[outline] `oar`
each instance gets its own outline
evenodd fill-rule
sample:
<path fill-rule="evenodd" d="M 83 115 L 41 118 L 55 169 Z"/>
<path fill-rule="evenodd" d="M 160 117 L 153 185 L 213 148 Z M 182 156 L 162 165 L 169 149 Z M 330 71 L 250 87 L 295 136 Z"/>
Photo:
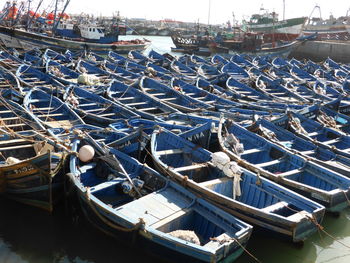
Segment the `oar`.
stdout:
<path fill-rule="evenodd" d="M 122 165 L 116 157 L 104 148 L 92 138 L 89 134 L 85 132 L 85 134 L 87 137 L 89 141 L 97 151 L 99 151 L 100 156 L 101 154 L 100 158 L 108 163 L 112 168 L 122 172 L 128 180 L 139 196 L 142 197 L 142 195 L 134 184 Z"/>

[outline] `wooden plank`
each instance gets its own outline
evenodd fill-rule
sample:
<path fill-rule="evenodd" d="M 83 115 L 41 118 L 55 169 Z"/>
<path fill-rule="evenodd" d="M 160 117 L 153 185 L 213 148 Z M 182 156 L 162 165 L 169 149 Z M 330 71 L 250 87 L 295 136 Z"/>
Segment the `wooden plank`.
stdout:
<path fill-rule="evenodd" d="M 152 228 L 156 229 L 166 224 L 175 220 L 175 219 L 180 217 L 186 214 L 188 210 L 181 210 L 163 219 L 158 221 L 151 225 L 152 227 Z"/>
<path fill-rule="evenodd" d="M 258 164 L 255 165 L 260 168 L 271 166 L 275 164 L 277 164 L 281 161 L 278 159 L 274 160 L 271 161 Z"/>
<path fill-rule="evenodd" d="M 90 188 L 90 192 L 93 193 L 94 193 L 103 189 L 120 184 L 120 183 L 126 181 L 123 179 L 112 179 L 114 180 L 107 181 L 95 186 Z"/>
<path fill-rule="evenodd" d="M 161 93 L 149 93 L 153 96 L 163 96 L 167 94 L 163 92 Z"/>
<path fill-rule="evenodd" d="M 156 154 L 160 156 L 162 155 L 166 155 L 177 154 L 183 153 L 183 150 L 181 149 L 169 149 L 171 150 L 167 150 L 157 151 Z"/>
<path fill-rule="evenodd" d="M 9 110 L 2 110 L 4 111 L 0 111 L 0 114 L 5 113 L 11 113 L 13 111 Z"/>
<path fill-rule="evenodd" d="M 127 100 L 134 99 L 134 97 L 123 97 L 121 98 L 116 98 L 118 101 L 123 100 Z"/>
<path fill-rule="evenodd" d="M 203 163 L 199 164 L 196 164 L 188 166 L 185 166 L 172 169 L 177 172 L 187 171 L 192 170 L 198 169 L 209 166 L 206 164 L 208 163 Z"/>
<path fill-rule="evenodd" d="M 335 138 L 337 139 L 333 139 L 328 141 L 325 141 L 322 143 L 328 145 L 333 144 L 340 141 L 340 138 Z"/>
<path fill-rule="evenodd" d="M 0 148 L 0 151 L 12 150 L 17 149 L 28 148 L 33 147 L 33 144 L 27 144 L 25 145 L 20 145 L 16 146 L 4 147 Z"/>
<path fill-rule="evenodd" d="M 91 109 L 87 110 L 81 109 L 88 113 L 99 111 L 103 112 L 105 110 L 102 108 L 94 108 L 96 109 Z"/>
<path fill-rule="evenodd" d="M 302 171 L 299 169 L 295 169 L 282 173 L 278 174 L 278 176 L 287 176 L 299 173 Z"/>
<path fill-rule="evenodd" d="M 253 149 L 245 150 L 242 155 L 246 155 L 256 153 L 261 152 L 265 149 L 257 148 L 251 148 Z"/>
<path fill-rule="evenodd" d="M 220 178 L 207 181 L 199 183 L 200 186 L 210 188 L 210 186 L 216 185 L 217 184 L 224 183 L 228 181 L 230 181 L 233 179 L 228 177 L 222 177 L 224 178 Z"/>
<path fill-rule="evenodd" d="M 267 207 L 261 209 L 262 211 L 270 213 L 277 210 L 282 208 L 288 205 L 285 201 L 281 201 L 279 202 L 278 202 L 274 204 Z"/>
<path fill-rule="evenodd" d="M 118 114 L 114 112 L 111 113 L 98 114 L 100 115 L 98 116 L 105 117 L 114 116 Z"/>
<path fill-rule="evenodd" d="M 97 105 L 94 101 L 93 103 L 89 103 L 79 104 L 79 107 L 86 106 L 92 106 Z"/>
<path fill-rule="evenodd" d="M 170 98 L 166 98 L 160 99 L 163 101 L 172 101 L 177 99 L 174 97 L 168 97 Z"/>
<path fill-rule="evenodd" d="M 317 131 L 315 132 L 308 133 L 308 136 L 312 137 L 315 136 L 319 135 L 321 133 Z"/>
<path fill-rule="evenodd" d="M 49 118 L 53 117 L 57 117 L 66 115 L 63 113 L 56 113 L 52 114 L 48 113 L 50 114 L 41 114 L 36 116 L 40 118 L 41 117 L 51 117 Z"/>
<path fill-rule="evenodd" d="M 19 124 L 6 124 L 7 129 L 8 128 L 20 127 L 23 126 L 21 127 L 26 126 L 27 126 L 27 124 L 21 123 Z"/>
<path fill-rule="evenodd" d="M 19 120 L 21 118 L 17 117 L 10 117 L 6 118 L 0 118 L 0 120 L 5 121 L 15 120 Z"/>
<path fill-rule="evenodd" d="M 36 108 L 36 107 L 31 110 L 33 111 L 40 111 L 47 110 L 47 111 L 55 109 L 52 107 L 48 107 Z"/>
<path fill-rule="evenodd" d="M 23 142 L 29 142 L 28 140 L 22 139 L 10 139 L 12 140 L 0 141 L 0 146 L 2 145 L 13 144 L 11 143 L 16 144 Z"/>
<path fill-rule="evenodd" d="M 306 151 L 301 151 L 300 154 L 309 155 L 314 153 L 316 151 L 314 150 L 308 150 Z"/>
<path fill-rule="evenodd" d="M 159 108 L 155 107 L 150 107 L 148 108 L 147 108 L 137 109 L 143 112 L 148 111 L 158 110 L 157 109 Z"/>
<path fill-rule="evenodd" d="M 149 102 L 137 102 L 133 103 L 128 103 L 125 105 L 130 106 L 135 106 L 144 105 L 148 103 Z"/>

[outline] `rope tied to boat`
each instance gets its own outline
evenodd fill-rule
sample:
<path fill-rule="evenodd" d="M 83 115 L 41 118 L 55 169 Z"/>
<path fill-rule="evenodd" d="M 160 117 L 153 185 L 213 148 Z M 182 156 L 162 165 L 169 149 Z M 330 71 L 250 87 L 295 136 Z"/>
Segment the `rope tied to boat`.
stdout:
<path fill-rule="evenodd" d="M 241 191 L 240 184 L 242 171 L 241 170 L 237 163 L 233 161 L 230 161 L 230 158 L 226 153 L 222 152 L 216 152 L 211 155 L 213 165 L 223 171 L 223 172 L 227 177 L 232 178 L 233 178 L 233 199 L 236 199 L 236 196 L 241 196 Z"/>
<path fill-rule="evenodd" d="M 302 127 L 300 119 L 295 117 L 295 118 L 292 116 L 290 116 L 290 124 L 292 127 L 294 129 L 299 133 L 301 134 L 308 135 L 308 134 L 304 128 Z"/>
<path fill-rule="evenodd" d="M 259 187 L 262 183 L 260 177 L 260 172 L 257 172 L 256 174 L 257 176 L 256 185 L 259 185 Z"/>
<path fill-rule="evenodd" d="M 323 232 L 325 234 L 336 242 L 337 242 L 345 247 L 350 249 L 350 246 L 349 246 L 342 242 L 338 240 L 332 235 L 326 231 L 322 225 L 316 219 L 314 214 L 312 214 L 305 212 L 307 213 L 304 213 L 306 219 L 307 219 L 315 225 L 319 231 Z M 296 213 L 300 213 L 301 211 L 296 210 L 292 208 L 287 205 L 283 207 L 285 207 L 290 210 Z"/>
<path fill-rule="evenodd" d="M 184 176 L 182 182 L 181 180 L 181 184 L 185 187 L 187 186 L 188 180 L 188 176 Z"/>
<path fill-rule="evenodd" d="M 344 190 L 343 192 L 344 194 L 349 206 L 350 206 L 350 201 L 348 197 L 346 192 Z"/>
<path fill-rule="evenodd" d="M 320 109 L 319 114 L 316 119 L 322 124 L 326 126 L 326 127 L 330 127 L 339 130 L 339 127 L 338 129 L 337 124 L 334 118 L 328 115 L 322 111 Z"/>
<path fill-rule="evenodd" d="M 220 245 L 222 245 L 231 241 L 233 241 L 237 243 L 247 254 L 257 262 L 262 263 L 262 261 L 261 261 L 250 252 L 249 252 L 247 248 L 240 243 L 239 240 L 233 237 L 229 238 L 225 238 L 220 240 L 218 238 L 214 237 L 209 239 L 212 241 L 219 242 Z"/>

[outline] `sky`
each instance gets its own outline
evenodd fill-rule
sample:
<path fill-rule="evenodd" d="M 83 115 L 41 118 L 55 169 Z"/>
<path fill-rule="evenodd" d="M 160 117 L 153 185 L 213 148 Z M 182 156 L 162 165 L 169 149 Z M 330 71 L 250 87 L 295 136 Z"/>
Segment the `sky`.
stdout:
<path fill-rule="evenodd" d="M 111 16 L 119 10 L 121 16 L 131 18 L 144 18 L 152 20 L 171 19 L 190 22 L 199 21 L 202 23 L 208 23 L 209 3 L 211 7 L 209 20 L 211 24 L 217 24 L 224 23 L 229 20 L 232 21 L 232 12 L 234 12 L 236 19 L 240 21 L 244 18 L 248 19 L 251 14 L 258 13 L 261 7 L 279 13 L 279 18 L 282 19 L 283 13 L 283 0 L 71 0 L 67 10 L 68 13 L 78 14 L 82 12 L 89 14 Z M 345 15 L 350 6 L 350 0 L 285 0 L 286 10 L 286 18 L 305 16 L 309 16 L 314 6 L 317 4 L 321 7 L 322 18 L 328 18 L 331 13 L 336 17 Z M 55 0 L 43 0 L 48 5 Z M 315 16 L 320 16 L 317 12 Z M 35 0 L 33 3 L 39 1 Z M 0 2 L 6 3 L 1 0 Z"/>

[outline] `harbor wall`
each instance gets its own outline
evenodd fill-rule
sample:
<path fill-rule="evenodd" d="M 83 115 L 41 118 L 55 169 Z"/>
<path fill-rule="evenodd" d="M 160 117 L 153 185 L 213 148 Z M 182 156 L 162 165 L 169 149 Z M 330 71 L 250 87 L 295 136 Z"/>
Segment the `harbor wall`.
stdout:
<path fill-rule="evenodd" d="M 318 62 L 325 60 L 329 57 L 334 60 L 338 62 L 346 63 L 350 63 L 350 42 L 330 41 L 307 41 L 302 43 L 293 50 L 289 56 L 291 58 L 293 57 L 297 59 L 309 59 L 313 61 Z"/>

